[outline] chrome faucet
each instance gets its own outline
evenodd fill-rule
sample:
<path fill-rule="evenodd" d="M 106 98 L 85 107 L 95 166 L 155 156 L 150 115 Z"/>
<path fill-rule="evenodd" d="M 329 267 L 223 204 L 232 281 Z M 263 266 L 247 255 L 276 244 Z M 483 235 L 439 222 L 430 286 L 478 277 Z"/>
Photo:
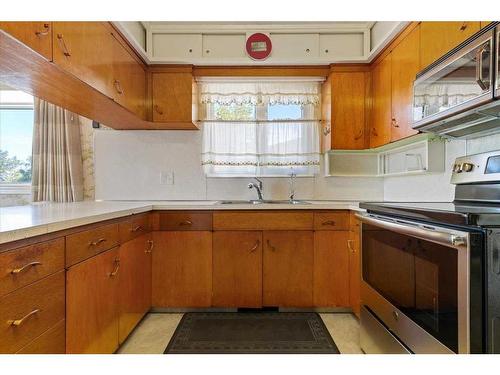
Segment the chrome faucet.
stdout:
<path fill-rule="evenodd" d="M 290 181 L 289 185 L 290 191 L 289 198 L 290 202 L 293 202 L 295 199 L 295 181 L 296 175 L 293 171 L 290 175 Z"/>
<path fill-rule="evenodd" d="M 257 182 L 258 183 L 253 182 L 249 183 L 248 186 L 249 189 L 255 188 L 257 192 L 258 196 L 258 200 L 262 201 L 263 199 L 263 192 L 262 194 L 263 187 L 263 183 L 260 179 L 256 178 L 254 178 Z"/>

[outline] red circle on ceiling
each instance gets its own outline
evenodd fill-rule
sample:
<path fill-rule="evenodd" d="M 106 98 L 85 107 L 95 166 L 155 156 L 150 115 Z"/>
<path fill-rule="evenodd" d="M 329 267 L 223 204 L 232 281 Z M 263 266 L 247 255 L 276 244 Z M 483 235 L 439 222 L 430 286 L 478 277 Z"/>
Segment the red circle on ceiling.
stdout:
<path fill-rule="evenodd" d="M 272 49 L 272 45 L 271 40 L 268 36 L 262 33 L 254 33 L 247 38 L 246 45 L 246 49 L 247 53 L 252 59 L 261 60 L 267 58 L 270 54 Z"/>

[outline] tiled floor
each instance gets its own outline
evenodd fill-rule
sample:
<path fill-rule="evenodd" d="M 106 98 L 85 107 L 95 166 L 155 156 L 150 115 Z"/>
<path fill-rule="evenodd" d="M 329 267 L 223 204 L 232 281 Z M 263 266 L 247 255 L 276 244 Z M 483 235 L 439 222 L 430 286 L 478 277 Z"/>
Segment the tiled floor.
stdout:
<path fill-rule="evenodd" d="M 165 313 L 151 313 L 146 316 L 118 351 L 121 354 L 159 354 L 163 353 L 183 314 Z M 354 315 L 347 313 L 322 313 L 320 315 L 339 349 L 342 354 L 362 354 L 359 344 L 359 325 L 358 321 Z"/>

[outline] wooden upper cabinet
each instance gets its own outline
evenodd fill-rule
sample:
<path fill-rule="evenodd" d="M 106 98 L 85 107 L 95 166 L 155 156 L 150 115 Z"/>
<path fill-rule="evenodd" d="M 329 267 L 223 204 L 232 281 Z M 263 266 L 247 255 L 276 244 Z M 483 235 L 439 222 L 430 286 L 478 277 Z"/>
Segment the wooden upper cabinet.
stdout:
<path fill-rule="evenodd" d="M 391 131 L 391 141 L 396 141 L 419 132 L 412 129 L 413 99 L 413 85 L 416 75 L 420 69 L 419 52 L 420 32 L 419 25 L 410 33 L 392 50 L 392 108 Z"/>
<path fill-rule="evenodd" d="M 111 26 L 105 22 L 53 22 L 53 59 L 56 64 L 112 99 L 115 95 L 113 73 L 113 46 L 115 42 L 110 30 Z"/>
<path fill-rule="evenodd" d="M 113 42 L 112 54 L 113 60 L 113 84 L 114 92 L 113 99 L 126 108 L 144 120 L 145 118 L 146 82 L 146 74 L 142 65 L 127 49 L 118 38 L 114 37 Z"/>
<path fill-rule="evenodd" d="M 313 270 L 314 256 L 313 231 L 263 231 L 264 248 L 263 259 L 263 306 L 308 307 L 313 306 Z"/>
<path fill-rule="evenodd" d="M 367 81 L 367 73 L 363 71 L 355 72 L 332 72 L 331 77 L 331 143 L 332 149 L 361 149 L 365 148 L 365 120 L 366 112 L 365 93 Z"/>
<path fill-rule="evenodd" d="M 153 116 L 153 121 L 158 122 L 169 122 L 192 123 L 194 119 L 193 117 L 194 97 L 194 84 L 193 77 L 191 72 L 153 72 L 152 77 Z"/>
<path fill-rule="evenodd" d="M 481 29 L 481 25 L 479 21 L 438 22 L 428 21 L 430 22 L 421 22 L 420 27 L 421 32 L 420 49 L 420 65 L 422 69 L 427 66 Z"/>
<path fill-rule="evenodd" d="M 221 231 L 213 233 L 213 288 L 212 305 L 219 307 L 237 307 L 258 308 L 262 306 L 262 232 L 258 231 Z"/>
<path fill-rule="evenodd" d="M 31 48 L 49 60 L 52 60 L 52 22 L 0 22 L 0 28 Z"/>
<path fill-rule="evenodd" d="M 390 142 L 391 138 L 391 127 L 392 115 L 391 98 L 392 94 L 391 83 L 391 69 L 392 57 L 390 53 L 375 66 L 372 71 L 372 113 L 370 139 L 370 148 L 381 146 Z"/>
<path fill-rule="evenodd" d="M 123 343 L 129 334 L 150 308 L 151 306 L 151 255 L 154 248 L 154 244 L 150 232 L 125 243 L 120 246 L 119 255 L 120 260 L 119 297 L 120 304 L 119 315 L 119 342 Z"/>
<path fill-rule="evenodd" d="M 119 330 L 119 251 L 116 247 L 69 268 L 66 274 L 66 352 L 72 354 L 111 354 L 118 348 Z"/>

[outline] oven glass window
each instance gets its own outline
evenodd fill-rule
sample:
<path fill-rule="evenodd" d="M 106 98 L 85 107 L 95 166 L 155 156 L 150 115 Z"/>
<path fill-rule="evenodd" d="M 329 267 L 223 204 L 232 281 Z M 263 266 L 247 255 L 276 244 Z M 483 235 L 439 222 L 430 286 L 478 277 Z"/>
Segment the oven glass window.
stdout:
<path fill-rule="evenodd" d="M 421 327 L 453 351 L 458 352 L 457 265 L 457 250 L 440 245 L 393 232 L 363 223 L 362 270 L 364 281 Z"/>

